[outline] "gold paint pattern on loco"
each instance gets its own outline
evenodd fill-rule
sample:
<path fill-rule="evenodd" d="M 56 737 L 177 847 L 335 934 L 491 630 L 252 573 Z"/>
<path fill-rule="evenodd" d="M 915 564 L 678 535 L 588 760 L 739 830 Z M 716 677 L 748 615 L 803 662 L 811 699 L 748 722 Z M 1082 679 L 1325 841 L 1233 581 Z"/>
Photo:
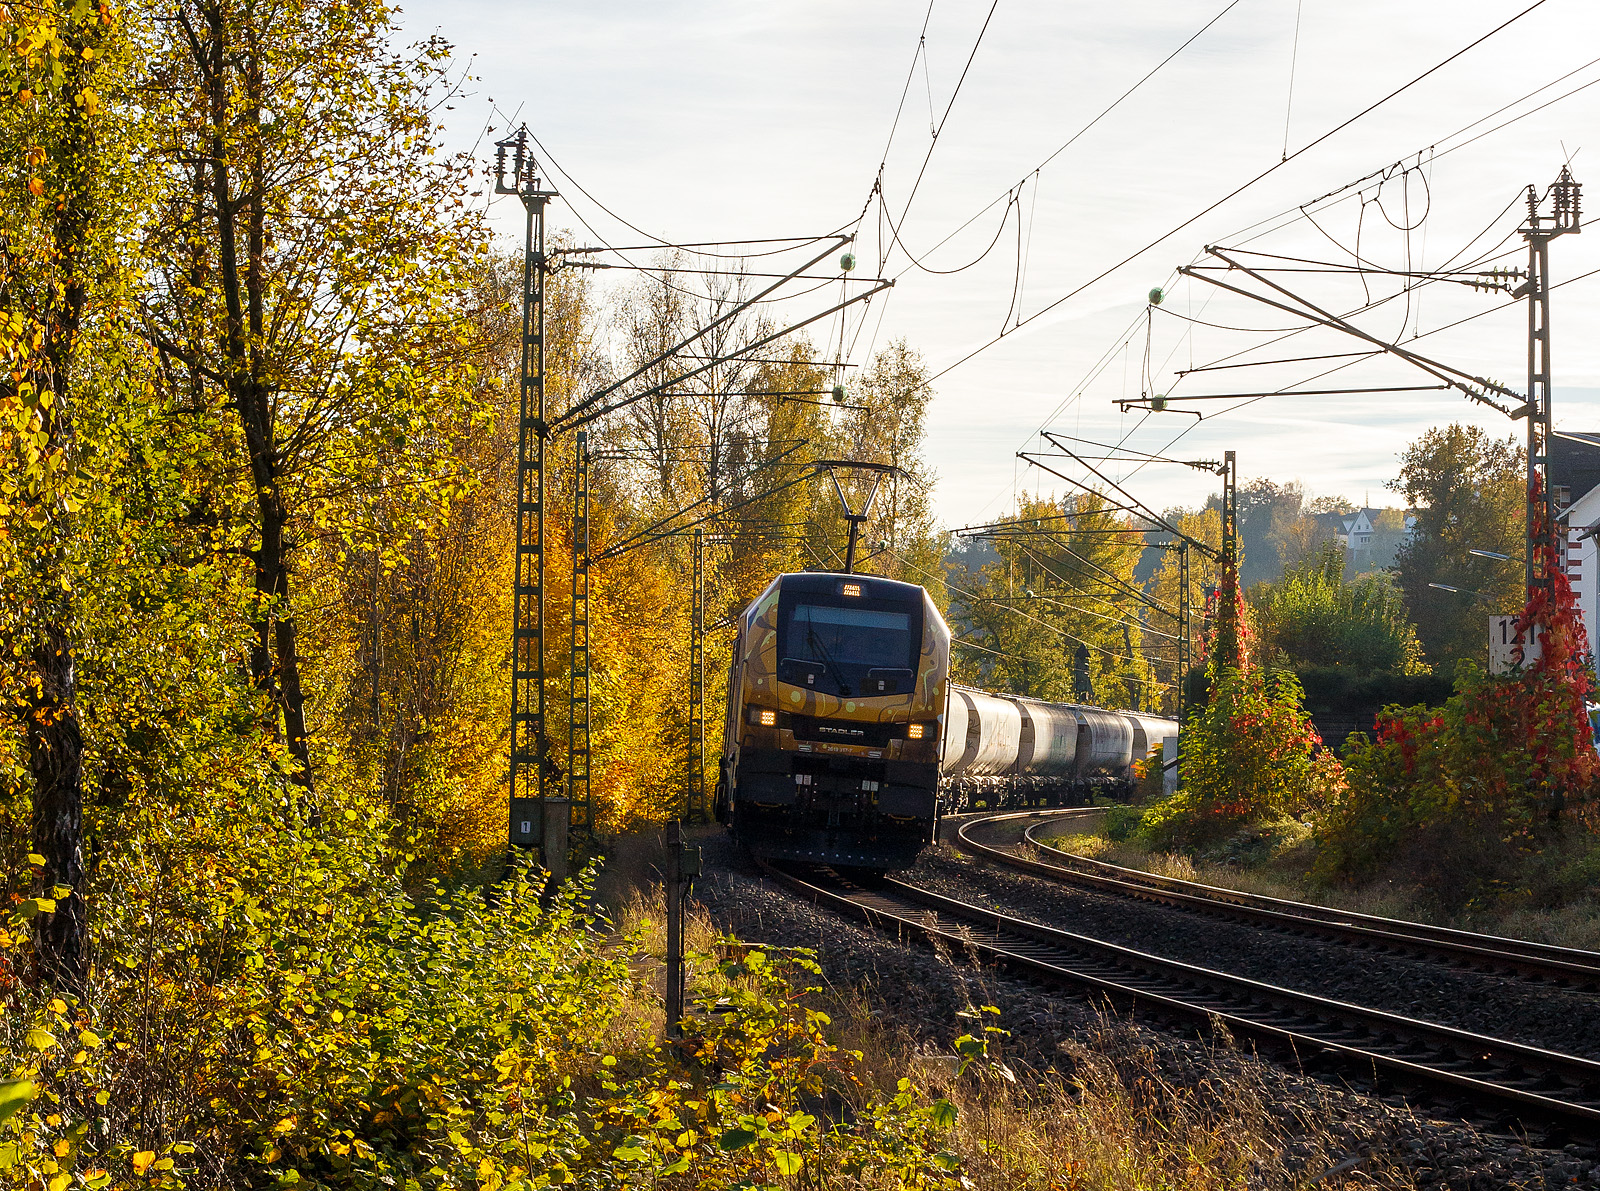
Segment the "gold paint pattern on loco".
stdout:
<path fill-rule="evenodd" d="M 746 689 L 751 705 L 781 708 L 815 717 L 863 722 L 907 722 L 911 720 L 937 720 L 933 738 L 941 740 L 949 673 L 949 629 L 929 597 L 923 592 L 923 627 L 917 677 L 912 689 L 902 694 L 858 697 L 847 701 L 833 695 L 779 681 L 777 649 L 778 584 L 774 583 L 753 608 L 744 640 L 756 643 L 741 660 Z"/>

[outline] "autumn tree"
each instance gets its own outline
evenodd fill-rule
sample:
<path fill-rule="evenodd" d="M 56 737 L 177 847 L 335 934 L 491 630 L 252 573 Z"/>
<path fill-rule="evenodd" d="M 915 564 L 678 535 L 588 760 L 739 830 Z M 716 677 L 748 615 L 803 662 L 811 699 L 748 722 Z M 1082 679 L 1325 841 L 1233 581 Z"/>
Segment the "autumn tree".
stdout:
<path fill-rule="evenodd" d="M 0 69 L 6 98 L 0 112 L 0 145 L 13 163 L 0 214 L 0 341 L 6 379 L 0 390 L 0 439 L 6 446 L 6 473 L 0 488 L 0 590 L 5 590 L 4 631 L 8 669 L 7 700 L 22 711 L 33 849 L 43 862 L 37 869 L 40 893 L 58 904 L 42 919 L 36 936 L 42 973 L 48 982 L 75 989 L 87 978 L 87 910 L 83 895 L 84 739 L 78 687 L 84 616 L 79 597 L 86 505 L 97 486 L 96 437 L 84 435 L 85 410 L 107 376 L 92 359 L 94 302 L 103 302 L 101 349 L 115 338 L 129 274 L 117 259 L 116 226 L 137 202 L 129 170 L 135 131 L 122 102 L 131 52 L 123 16 L 109 7 L 47 3 L 10 5 L 0 23 Z M 138 377 L 122 376 L 135 389 Z"/>
<path fill-rule="evenodd" d="M 1052 700 L 1098 703 L 1107 706 L 1154 706 L 1150 671 L 1143 653 L 1150 609 L 1133 576 L 1143 544 L 1141 531 L 1098 496 L 1087 494 L 1078 497 L 1022 499 L 1010 526 L 996 532 L 992 542 L 999 561 L 985 565 L 976 577 L 962 576 L 951 584 L 951 619 L 962 627 L 964 637 L 985 651 L 960 658 L 966 676 L 1006 690 Z"/>
<path fill-rule="evenodd" d="M 1409 607 L 1428 661 L 1446 674 L 1459 662 L 1484 656 L 1486 615 L 1498 611 L 1512 611 L 1521 606 L 1523 574 L 1521 566 L 1469 553 L 1473 548 L 1521 558 L 1523 553 L 1524 453 L 1513 438 L 1495 440 L 1479 428 L 1457 424 L 1428 431 L 1402 453 L 1400 475 L 1390 484 L 1416 512 L 1413 533 L 1398 550 L 1395 566 L 1397 581 Z M 1452 591 L 1430 585 L 1436 583 L 1461 590 Z"/>
<path fill-rule="evenodd" d="M 149 313 L 151 333 L 196 410 L 228 409 L 236 420 L 224 439 L 208 516 L 227 520 L 251 566 L 257 598 L 250 669 L 297 764 L 297 779 L 309 787 L 312 770 L 300 613 L 293 582 L 297 556 L 313 537 L 359 531 L 361 501 L 379 489 L 410 495 L 419 513 L 451 482 L 445 411 L 459 407 L 467 384 L 466 328 L 459 304 L 483 251 L 480 223 L 465 214 L 466 164 L 437 154 L 432 106 L 447 83 L 448 47 L 435 39 L 407 55 L 392 50 L 393 11 L 381 4 L 353 7 L 314 0 L 281 0 L 265 5 L 229 0 L 185 0 L 174 7 L 151 66 L 147 93 L 163 210 L 147 249 L 158 264 Z M 366 533 L 402 541 L 415 518 L 400 515 Z"/>

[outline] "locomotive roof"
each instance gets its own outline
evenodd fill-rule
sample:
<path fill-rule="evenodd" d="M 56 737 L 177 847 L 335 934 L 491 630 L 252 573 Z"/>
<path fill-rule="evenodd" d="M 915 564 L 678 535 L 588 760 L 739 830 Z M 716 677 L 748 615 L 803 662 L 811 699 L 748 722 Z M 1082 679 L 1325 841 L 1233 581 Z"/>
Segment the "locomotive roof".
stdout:
<path fill-rule="evenodd" d="M 801 572 L 780 575 L 777 580 L 781 591 L 802 593 L 831 594 L 837 591 L 842 580 L 862 584 L 864 597 L 871 599 L 888 599 L 901 598 L 919 602 L 925 590 L 919 585 L 868 575 L 825 572 Z"/>

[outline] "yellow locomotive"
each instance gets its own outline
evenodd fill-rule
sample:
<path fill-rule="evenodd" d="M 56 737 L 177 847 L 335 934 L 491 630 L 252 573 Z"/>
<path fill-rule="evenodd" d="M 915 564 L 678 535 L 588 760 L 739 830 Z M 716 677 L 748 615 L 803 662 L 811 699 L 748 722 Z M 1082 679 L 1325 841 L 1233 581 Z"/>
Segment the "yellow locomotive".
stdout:
<path fill-rule="evenodd" d="M 860 574 L 801 573 L 779 575 L 741 615 L 730 669 L 726 726 L 716 798 L 716 816 L 756 855 L 878 870 L 909 866 L 932 837 L 937 815 L 943 725 L 949 678 L 950 629 L 925 591 L 916 585 Z"/>

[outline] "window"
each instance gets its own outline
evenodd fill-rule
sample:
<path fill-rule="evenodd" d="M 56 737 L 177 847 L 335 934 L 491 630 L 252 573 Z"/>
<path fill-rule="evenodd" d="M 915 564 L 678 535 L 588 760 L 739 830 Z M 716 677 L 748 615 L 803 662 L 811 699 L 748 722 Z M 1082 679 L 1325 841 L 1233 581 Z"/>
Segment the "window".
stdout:
<path fill-rule="evenodd" d="M 912 640 L 912 616 L 906 612 L 886 611 L 860 607 L 838 607 L 798 602 L 791 610 L 786 625 L 784 656 L 852 669 L 906 669 L 915 667 L 917 642 Z"/>

